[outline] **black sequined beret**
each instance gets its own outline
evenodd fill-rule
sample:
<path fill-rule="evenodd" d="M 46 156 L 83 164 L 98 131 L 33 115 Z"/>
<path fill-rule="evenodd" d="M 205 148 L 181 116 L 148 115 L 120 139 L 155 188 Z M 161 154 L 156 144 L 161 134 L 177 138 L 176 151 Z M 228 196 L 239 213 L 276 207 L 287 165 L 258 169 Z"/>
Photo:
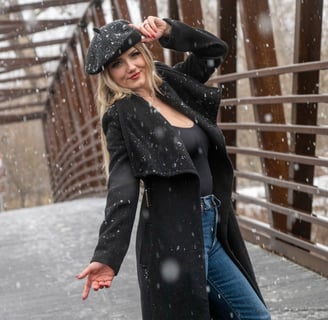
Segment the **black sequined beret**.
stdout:
<path fill-rule="evenodd" d="M 89 74 L 96 74 L 102 71 L 105 67 L 119 56 L 137 43 L 141 41 L 141 33 L 129 25 L 130 22 L 120 19 L 107 24 L 100 28 L 94 28 L 95 34 L 88 49 L 86 58 L 85 71 Z"/>

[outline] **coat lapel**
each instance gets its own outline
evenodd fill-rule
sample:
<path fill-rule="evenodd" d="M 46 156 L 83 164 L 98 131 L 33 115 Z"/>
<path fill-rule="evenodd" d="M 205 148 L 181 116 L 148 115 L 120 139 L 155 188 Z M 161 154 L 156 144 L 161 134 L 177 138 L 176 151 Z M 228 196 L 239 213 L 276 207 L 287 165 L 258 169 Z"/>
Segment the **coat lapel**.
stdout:
<path fill-rule="evenodd" d="M 121 127 L 131 163 L 135 176 L 142 178 L 152 175 L 167 176 L 172 176 L 184 173 L 191 173 L 198 176 L 197 171 L 183 143 L 169 123 L 155 108 L 151 106 L 143 99 L 136 95 L 132 95 L 117 102 L 120 116 Z M 224 141 L 219 141 L 218 127 L 186 105 L 175 91 L 168 83 L 164 82 L 160 89 L 163 94 L 159 97 L 171 106 L 191 119 L 202 128 L 209 136 L 213 145 L 224 144 Z"/>
<path fill-rule="evenodd" d="M 121 126 L 124 139 L 128 152 L 132 168 L 134 172 L 135 176 L 142 178 L 152 175 L 167 176 L 171 176 L 187 172 L 197 174 L 195 167 L 181 140 L 177 137 L 173 129 L 161 114 L 144 100 L 138 96 L 135 95 L 118 101 Z"/>

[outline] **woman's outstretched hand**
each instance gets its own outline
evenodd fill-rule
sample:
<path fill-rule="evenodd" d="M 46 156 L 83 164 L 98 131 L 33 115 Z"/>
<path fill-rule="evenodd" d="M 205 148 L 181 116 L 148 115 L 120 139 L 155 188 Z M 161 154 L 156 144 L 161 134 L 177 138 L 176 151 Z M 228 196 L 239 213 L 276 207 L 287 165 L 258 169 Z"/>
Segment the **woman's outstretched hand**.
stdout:
<path fill-rule="evenodd" d="M 137 29 L 140 33 L 144 35 L 142 42 L 150 42 L 158 39 L 162 37 L 163 36 L 169 36 L 169 35 L 171 31 L 171 27 L 167 22 L 160 18 L 155 16 L 149 16 L 139 25 L 137 25 L 131 24 L 131 26 Z"/>
<path fill-rule="evenodd" d="M 91 262 L 88 267 L 83 270 L 80 274 L 75 277 L 78 279 L 82 279 L 87 277 L 82 296 L 83 300 L 87 299 L 91 287 L 94 291 L 98 291 L 99 289 L 108 288 L 110 287 L 115 274 L 113 269 L 106 265 L 98 262 Z"/>

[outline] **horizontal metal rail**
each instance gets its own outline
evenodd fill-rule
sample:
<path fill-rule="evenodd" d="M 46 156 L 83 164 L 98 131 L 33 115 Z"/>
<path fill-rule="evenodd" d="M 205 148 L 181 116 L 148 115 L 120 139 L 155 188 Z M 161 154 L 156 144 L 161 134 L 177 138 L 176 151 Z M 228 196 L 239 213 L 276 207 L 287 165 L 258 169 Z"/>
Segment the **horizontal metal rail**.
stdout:
<path fill-rule="evenodd" d="M 92 118 L 79 128 L 79 131 L 74 133 L 70 138 L 70 139 L 61 149 L 56 156 L 55 161 L 54 161 L 58 166 L 63 167 L 66 162 L 67 157 L 78 147 L 81 145 L 81 140 L 78 138 L 81 136 L 85 138 L 86 137 L 92 133 L 96 132 L 96 127 L 99 121 L 99 117 L 98 116 Z M 76 141 L 73 145 L 69 142 Z"/>
<path fill-rule="evenodd" d="M 240 178 L 244 178 L 250 180 L 261 182 L 276 186 L 287 188 L 291 190 L 299 191 L 318 196 L 327 197 L 328 199 L 328 190 L 320 188 L 315 186 L 307 185 L 290 181 L 288 181 L 271 177 L 265 176 L 261 174 L 257 173 L 245 172 L 241 172 L 235 169 L 234 173 L 235 177 Z"/>
<path fill-rule="evenodd" d="M 253 236 L 255 243 L 259 238 L 264 247 L 269 250 L 279 253 L 285 253 L 286 256 L 300 264 L 308 267 L 324 276 L 328 277 L 328 271 L 327 267 L 328 261 L 328 247 L 311 243 L 298 238 L 292 235 L 284 233 L 278 230 L 273 229 L 270 225 L 244 216 L 238 216 L 239 223 L 244 234 L 249 238 Z M 293 257 L 289 256 L 292 252 Z"/>
<path fill-rule="evenodd" d="M 236 201 L 240 201 L 244 203 L 249 203 L 254 204 L 272 211 L 278 212 L 287 216 L 304 221 L 315 224 L 319 225 L 325 228 L 328 228 L 328 218 L 323 217 L 315 214 L 308 214 L 291 208 L 287 208 L 283 206 L 278 205 L 268 201 L 263 200 L 253 197 L 244 195 L 237 193 L 233 193 L 233 197 Z"/>
<path fill-rule="evenodd" d="M 90 177 L 86 179 L 85 179 L 81 182 L 76 182 L 71 185 L 71 186 L 58 196 L 57 201 L 61 201 L 79 198 L 81 198 L 87 195 L 103 195 L 106 193 L 106 189 L 104 187 L 104 180 L 99 180 L 99 177 Z M 96 184 L 91 187 L 89 185 L 91 184 Z"/>
<path fill-rule="evenodd" d="M 308 62 L 296 64 L 292 64 L 284 66 L 280 66 L 264 68 L 259 69 L 233 73 L 228 74 L 224 75 L 213 76 L 207 83 L 211 85 L 216 85 L 218 82 L 221 83 L 229 82 L 244 79 L 257 78 L 275 75 L 279 75 L 289 73 L 298 73 L 310 71 L 324 70 L 328 70 L 328 60 L 320 61 Z"/>
<path fill-rule="evenodd" d="M 96 146 L 92 143 L 95 139 L 99 140 L 97 127 L 99 123 L 99 117 L 95 116 L 89 120 L 79 128 L 79 131 L 74 133 L 66 143 L 61 148 L 58 152 L 54 161 L 50 167 L 50 172 L 52 179 L 52 185 L 54 201 L 61 201 L 69 198 L 80 197 L 81 194 L 89 194 L 84 189 L 86 188 L 91 190 L 93 187 L 95 192 L 100 190 L 105 191 L 105 186 L 104 181 L 105 177 L 104 173 L 101 173 L 100 166 L 103 157 L 100 145 Z M 96 184 L 91 188 L 87 187 L 89 183 Z"/>
<path fill-rule="evenodd" d="M 55 185 L 57 186 L 54 192 L 54 197 L 57 198 L 57 195 L 65 190 L 73 183 L 78 179 L 80 184 L 83 179 L 81 179 L 85 176 L 88 176 L 88 174 L 93 174 L 100 169 L 96 166 L 95 165 L 91 166 L 88 166 L 81 170 L 81 166 L 83 166 L 89 161 L 93 161 L 96 157 L 99 161 L 102 157 L 102 152 L 100 151 L 95 154 L 91 155 L 88 156 L 83 159 L 83 162 L 76 162 L 77 164 L 68 171 L 62 177 L 59 182 Z"/>
<path fill-rule="evenodd" d="M 308 94 L 302 95 L 291 95 L 271 96 L 267 96 L 249 97 L 241 98 L 223 99 L 220 104 L 222 106 L 239 105 L 252 104 L 256 105 L 263 104 L 270 104 L 293 103 L 328 103 L 328 94 L 320 94 L 316 95 Z"/>
<path fill-rule="evenodd" d="M 257 130 L 271 132 L 282 132 L 311 134 L 322 135 L 328 135 L 328 126 L 326 125 L 315 126 L 307 125 L 280 124 L 272 123 L 268 124 L 258 123 L 245 123 L 247 122 L 240 123 L 228 122 L 230 123 L 225 122 L 221 122 L 216 124 L 223 130 Z"/>
<path fill-rule="evenodd" d="M 327 167 L 328 165 L 328 158 L 297 155 L 290 153 L 285 153 L 273 151 L 269 151 L 260 149 L 253 148 L 241 147 L 227 146 L 228 153 L 233 154 L 242 154 L 254 156 L 258 157 L 263 158 L 278 160 L 283 160 L 298 163 L 318 166 L 322 166 Z"/>

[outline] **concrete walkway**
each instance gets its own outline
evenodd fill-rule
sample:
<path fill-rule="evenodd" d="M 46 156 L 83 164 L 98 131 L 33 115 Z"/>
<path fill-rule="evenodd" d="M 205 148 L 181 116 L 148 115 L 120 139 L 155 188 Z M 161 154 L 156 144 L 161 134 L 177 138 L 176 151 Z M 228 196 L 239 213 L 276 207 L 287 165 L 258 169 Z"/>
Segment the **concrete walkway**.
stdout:
<path fill-rule="evenodd" d="M 92 292 L 88 300 L 82 302 L 81 297 L 83 282 L 75 279 L 75 275 L 87 265 L 96 242 L 98 229 L 103 217 L 104 198 L 92 198 L 33 208 L 0 213 L 0 320 L 73 320 L 77 319 L 100 320 L 105 319 L 116 320 L 131 319 L 136 320 L 141 319 L 134 256 L 134 246 L 132 245 L 122 267 L 120 274 L 114 282 L 111 289 L 96 293 Z M 293 263 L 263 250 L 253 245 L 249 245 L 250 254 L 254 263 L 260 286 L 274 320 L 328 319 L 328 280 Z M 134 242 L 135 233 L 131 241 Z"/>

